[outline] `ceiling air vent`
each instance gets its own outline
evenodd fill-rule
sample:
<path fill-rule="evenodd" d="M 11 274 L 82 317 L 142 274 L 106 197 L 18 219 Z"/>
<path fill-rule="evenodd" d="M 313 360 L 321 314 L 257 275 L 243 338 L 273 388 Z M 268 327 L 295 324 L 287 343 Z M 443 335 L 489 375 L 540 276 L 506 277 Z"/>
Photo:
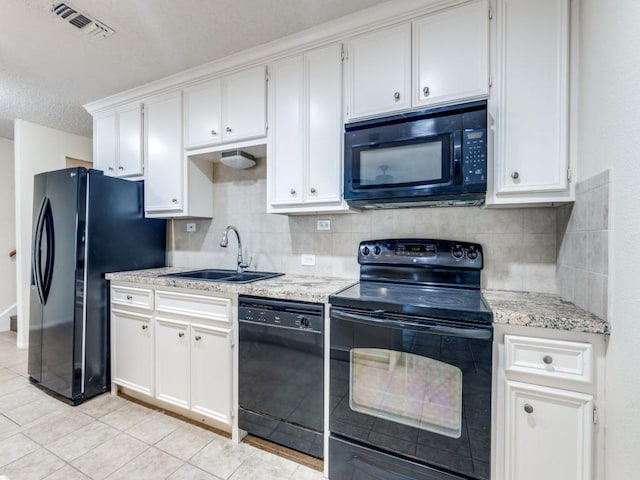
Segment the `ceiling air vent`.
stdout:
<path fill-rule="evenodd" d="M 116 32 L 105 24 L 97 20 L 78 10 L 66 3 L 56 3 L 52 5 L 52 12 L 61 19 L 72 25 L 91 37 L 99 39 L 105 38 Z"/>

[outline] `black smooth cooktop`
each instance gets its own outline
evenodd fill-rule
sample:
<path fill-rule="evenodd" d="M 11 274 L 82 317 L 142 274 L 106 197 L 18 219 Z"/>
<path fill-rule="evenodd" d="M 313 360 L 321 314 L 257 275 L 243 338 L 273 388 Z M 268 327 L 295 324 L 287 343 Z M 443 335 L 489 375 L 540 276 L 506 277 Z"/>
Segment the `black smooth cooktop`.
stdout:
<path fill-rule="evenodd" d="M 431 317 L 477 323 L 491 323 L 493 318 L 492 312 L 483 297 L 480 290 L 476 288 L 429 286 L 422 285 L 372 281 L 361 281 L 361 282 L 330 296 L 329 301 L 334 306 L 383 312 L 396 313 L 417 316 Z"/>

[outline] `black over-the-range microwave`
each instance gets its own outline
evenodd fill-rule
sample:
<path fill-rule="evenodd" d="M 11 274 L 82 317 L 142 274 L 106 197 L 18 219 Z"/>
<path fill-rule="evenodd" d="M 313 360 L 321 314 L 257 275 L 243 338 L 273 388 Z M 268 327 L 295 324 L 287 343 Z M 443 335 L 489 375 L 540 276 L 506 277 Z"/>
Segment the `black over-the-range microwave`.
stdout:
<path fill-rule="evenodd" d="M 479 205 L 484 203 L 487 187 L 487 101 L 479 101 L 459 105 L 412 112 L 376 119 L 345 124 L 344 187 L 344 197 L 350 206 L 356 208 L 376 208 L 444 205 Z"/>

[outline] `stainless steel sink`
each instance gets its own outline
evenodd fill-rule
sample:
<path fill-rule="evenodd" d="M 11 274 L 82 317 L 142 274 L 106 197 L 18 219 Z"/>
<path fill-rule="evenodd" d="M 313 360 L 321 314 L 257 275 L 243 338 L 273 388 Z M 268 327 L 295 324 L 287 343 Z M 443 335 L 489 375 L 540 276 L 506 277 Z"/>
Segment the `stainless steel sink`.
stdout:
<path fill-rule="evenodd" d="M 261 272 L 247 271 L 240 273 L 234 270 L 216 269 L 204 269 L 201 270 L 173 273 L 162 275 L 162 277 L 167 277 L 192 279 L 219 282 L 240 283 L 248 283 L 284 275 L 283 273 L 267 272 Z"/>

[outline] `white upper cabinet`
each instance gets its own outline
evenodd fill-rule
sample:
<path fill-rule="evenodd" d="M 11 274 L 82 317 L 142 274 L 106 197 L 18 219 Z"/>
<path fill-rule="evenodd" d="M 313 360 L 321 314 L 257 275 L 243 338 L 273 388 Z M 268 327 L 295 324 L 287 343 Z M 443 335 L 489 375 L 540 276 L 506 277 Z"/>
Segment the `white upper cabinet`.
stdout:
<path fill-rule="evenodd" d="M 413 106 L 426 106 L 453 102 L 462 99 L 484 98 L 489 94 L 489 20 L 488 16 L 489 6 L 488 0 L 481 0 L 431 15 L 413 23 L 413 52 L 414 56 Z"/>
<path fill-rule="evenodd" d="M 223 103 L 223 133 L 225 140 L 230 142 L 266 136 L 266 71 L 265 67 L 260 66 L 223 77 L 222 81 Z"/>
<path fill-rule="evenodd" d="M 143 121 L 141 104 L 138 103 L 122 107 L 105 115 L 96 116 L 94 120 L 94 168 L 102 170 L 105 175 L 123 177 L 140 177 L 143 173 L 143 142 L 142 125 Z"/>
<path fill-rule="evenodd" d="M 411 108 L 411 24 L 403 24 L 398 26 L 363 35 L 352 40 L 346 45 L 348 58 L 346 75 L 347 79 L 346 83 L 348 94 L 347 118 L 353 119 Z"/>
<path fill-rule="evenodd" d="M 337 211 L 347 208 L 342 199 L 342 135 L 341 88 L 342 76 L 341 47 L 339 44 L 318 49 L 274 63 L 270 68 L 269 99 L 270 132 L 268 146 L 268 211 L 280 213 L 299 213 L 313 211 Z"/>
<path fill-rule="evenodd" d="M 222 142 L 223 135 L 221 128 L 221 82 L 218 78 L 207 83 L 190 87 L 184 90 L 185 112 L 185 148 L 194 148 Z"/>
<path fill-rule="evenodd" d="M 475 100 L 487 97 L 489 92 L 489 0 L 476 0 L 422 17 L 413 22 L 361 35 L 347 43 L 346 87 L 347 103 L 346 119 L 352 120 L 421 107 Z"/>
<path fill-rule="evenodd" d="M 185 148 L 189 149 L 206 147 L 258 138 L 266 136 L 266 72 L 264 67 L 260 66 L 241 71 L 224 77 L 211 80 L 205 83 L 185 88 Z"/>
<path fill-rule="evenodd" d="M 570 0 L 542 0 L 535 2 L 524 0 L 497 0 L 495 17 L 494 80 L 492 95 L 489 107 L 494 123 L 494 170 L 487 202 L 495 204 L 542 203 L 571 200 L 568 133 L 569 85 Z"/>
<path fill-rule="evenodd" d="M 183 182 L 184 168 L 182 142 L 182 100 L 180 92 L 175 92 L 167 95 L 150 99 L 145 104 L 145 212 L 150 213 L 158 213 L 162 214 L 181 212 L 184 207 L 184 191 Z"/>

